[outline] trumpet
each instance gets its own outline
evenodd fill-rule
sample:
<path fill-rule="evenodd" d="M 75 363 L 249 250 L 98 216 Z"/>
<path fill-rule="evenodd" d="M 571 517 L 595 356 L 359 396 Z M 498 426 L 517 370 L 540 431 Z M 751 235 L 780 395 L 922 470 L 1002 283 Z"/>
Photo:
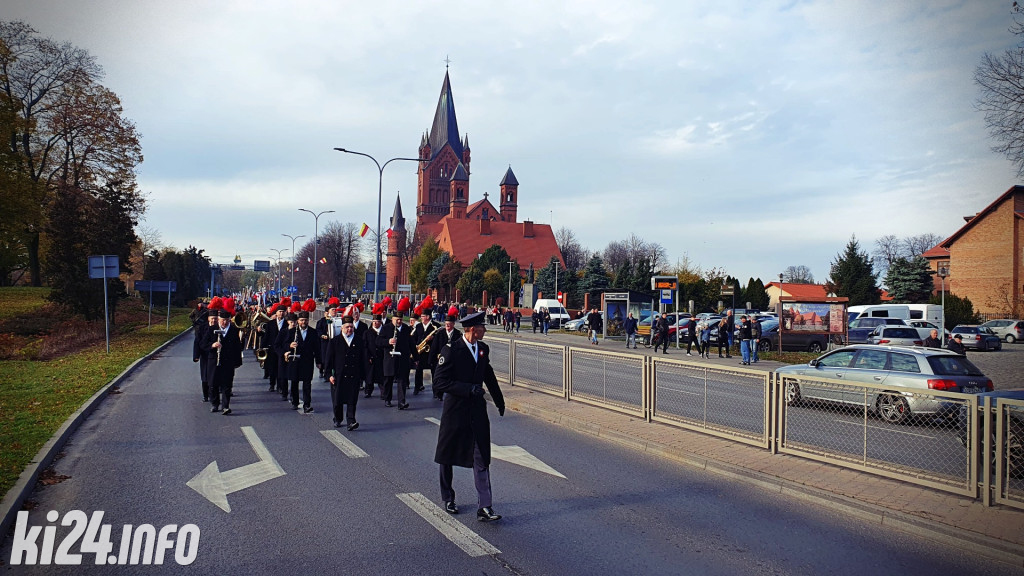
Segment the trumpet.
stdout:
<path fill-rule="evenodd" d="M 437 325 L 431 323 L 431 327 L 430 331 L 426 334 L 423 340 L 416 346 L 416 350 L 417 354 L 421 354 L 425 353 L 437 329 Z"/>

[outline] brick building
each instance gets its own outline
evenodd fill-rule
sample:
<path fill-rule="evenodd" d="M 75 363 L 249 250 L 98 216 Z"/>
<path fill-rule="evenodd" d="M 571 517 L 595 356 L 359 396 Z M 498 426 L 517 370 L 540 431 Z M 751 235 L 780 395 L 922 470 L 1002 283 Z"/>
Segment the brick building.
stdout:
<path fill-rule="evenodd" d="M 527 221 L 517 222 L 519 183 L 510 165 L 498 183 L 499 203 L 496 208 L 487 192 L 482 193 L 482 199 L 470 204 L 469 199 L 471 157 L 468 135 L 460 139 L 449 77 L 446 71 L 432 125 L 421 137 L 418 156 L 420 160 L 417 177 L 416 234 L 436 239 L 441 249 L 466 266 L 493 244 L 500 245 L 519 265 L 521 270 L 545 267 L 553 256 L 565 264 L 550 226 Z M 399 197 L 391 221 L 391 232 L 388 240 L 386 290 L 396 292 L 398 284 L 408 283 L 408 273 L 404 251 L 407 244 L 407 232 Z"/>
<path fill-rule="evenodd" d="M 977 312 L 989 315 L 1019 315 L 1024 313 L 1024 290 L 1022 272 L 1024 259 L 1024 186 L 1013 186 L 977 214 L 965 217 L 966 224 L 939 244 L 923 254 L 935 272 L 942 265 L 948 266 L 949 274 L 945 281 L 946 291 L 971 300 Z M 935 277 L 935 287 L 938 292 L 940 279 Z"/>

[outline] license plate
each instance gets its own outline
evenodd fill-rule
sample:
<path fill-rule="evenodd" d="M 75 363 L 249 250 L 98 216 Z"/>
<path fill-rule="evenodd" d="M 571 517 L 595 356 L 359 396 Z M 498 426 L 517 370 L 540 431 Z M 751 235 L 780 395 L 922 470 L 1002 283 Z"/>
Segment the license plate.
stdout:
<path fill-rule="evenodd" d="M 963 393 L 974 394 L 980 393 L 981 392 L 981 388 L 976 386 L 969 386 L 963 388 Z"/>

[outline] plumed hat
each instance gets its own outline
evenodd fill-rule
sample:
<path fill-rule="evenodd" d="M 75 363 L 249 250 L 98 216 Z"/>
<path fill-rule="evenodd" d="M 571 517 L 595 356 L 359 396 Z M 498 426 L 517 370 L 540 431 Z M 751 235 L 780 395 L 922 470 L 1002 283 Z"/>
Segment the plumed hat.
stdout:
<path fill-rule="evenodd" d="M 303 302 L 301 306 L 301 310 L 307 312 L 311 312 L 316 310 L 316 300 L 310 298 Z"/>
<path fill-rule="evenodd" d="M 332 297 L 327 300 L 326 307 L 327 308 L 335 307 L 335 308 L 340 306 L 340 299 L 336 297 Z"/>
<path fill-rule="evenodd" d="M 289 312 L 293 314 L 297 314 L 301 309 L 301 304 L 298 302 L 294 302 L 290 304 Z"/>
<path fill-rule="evenodd" d="M 223 309 L 224 307 L 223 299 L 218 296 L 214 296 L 211 300 L 208 307 L 212 311 L 217 311 Z"/>
<path fill-rule="evenodd" d="M 408 297 L 404 297 L 398 301 L 397 308 L 398 312 L 403 314 L 408 312 L 411 308 L 411 302 Z"/>
<path fill-rule="evenodd" d="M 446 319 L 447 321 L 456 322 L 458 319 L 459 310 L 455 305 L 451 305 L 447 312 Z"/>
<path fill-rule="evenodd" d="M 223 309 L 227 311 L 231 316 L 234 316 L 236 312 L 236 306 L 235 302 L 233 298 L 228 297 L 228 298 L 223 299 Z"/>

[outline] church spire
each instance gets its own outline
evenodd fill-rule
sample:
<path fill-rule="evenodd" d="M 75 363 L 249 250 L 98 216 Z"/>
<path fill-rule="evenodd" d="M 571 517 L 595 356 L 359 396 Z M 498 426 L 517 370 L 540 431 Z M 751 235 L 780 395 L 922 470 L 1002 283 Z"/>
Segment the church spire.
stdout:
<path fill-rule="evenodd" d="M 449 144 L 459 160 L 463 159 L 463 144 L 460 139 L 454 104 L 448 72 L 446 72 L 429 136 L 429 142 L 431 149 L 431 159 L 441 151 L 445 144 Z"/>
<path fill-rule="evenodd" d="M 396 201 L 394 212 L 391 218 L 390 226 L 392 230 L 404 230 L 405 226 L 405 220 L 402 213 L 400 198 L 398 194 Z"/>

